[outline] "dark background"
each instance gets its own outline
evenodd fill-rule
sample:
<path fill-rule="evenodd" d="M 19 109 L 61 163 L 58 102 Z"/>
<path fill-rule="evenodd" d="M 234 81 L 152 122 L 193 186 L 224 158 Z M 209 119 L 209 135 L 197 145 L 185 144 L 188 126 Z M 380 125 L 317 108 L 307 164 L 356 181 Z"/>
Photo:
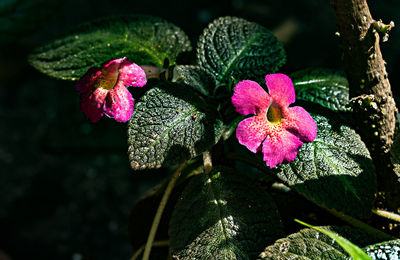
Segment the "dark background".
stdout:
<path fill-rule="evenodd" d="M 281 71 L 289 73 L 306 67 L 322 67 L 343 69 L 336 33 L 335 19 L 328 0 L 258 1 L 244 0 L 208 1 L 195 1 L 179 0 L 175 1 L 75 0 L 0 0 L 0 255 L 0 260 L 9 259 L 128 259 L 133 252 L 128 240 L 127 225 L 130 209 L 137 198 L 155 183 L 159 182 L 165 174 L 162 170 L 156 172 L 132 172 L 128 163 L 125 125 L 105 118 L 96 124 L 90 124 L 79 110 L 79 97 L 74 88 L 74 83 L 51 78 L 38 72 L 27 63 L 27 56 L 31 51 L 71 29 L 82 22 L 109 15 L 139 13 L 163 17 L 181 27 L 189 36 L 194 46 L 203 29 L 214 19 L 221 16 L 238 16 L 260 23 L 273 31 L 284 42 L 288 61 Z M 381 45 L 394 92 L 398 94 L 400 55 L 400 32 L 395 26 L 387 43 Z M 400 0 L 369 1 L 373 18 L 388 22 L 392 19 L 395 23 L 400 21 Z"/>

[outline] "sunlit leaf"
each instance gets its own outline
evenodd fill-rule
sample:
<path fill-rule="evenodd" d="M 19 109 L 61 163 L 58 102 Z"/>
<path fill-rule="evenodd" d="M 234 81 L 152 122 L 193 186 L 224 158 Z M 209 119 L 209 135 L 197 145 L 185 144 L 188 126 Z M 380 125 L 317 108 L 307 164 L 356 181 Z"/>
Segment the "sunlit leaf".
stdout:
<path fill-rule="evenodd" d="M 267 259 L 274 260 L 278 259 L 285 260 L 293 259 L 310 260 L 349 260 L 349 256 L 339 243 L 345 242 L 343 243 L 348 247 L 354 248 L 348 240 L 343 240 L 345 236 L 361 246 L 378 240 L 372 236 L 359 229 L 354 229 L 347 227 L 341 227 L 329 226 L 327 227 L 316 227 L 316 229 L 304 229 L 278 240 L 272 245 L 266 247 L 264 251 L 260 254 L 259 259 Z M 362 249 L 358 248 L 358 252 L 362 255 Z M 371 259 L 369 258 L 353 258 L 356 259 Z M 334 238 L 327 235 L 329 234 L 334 236 Z M 363 256 L 365 257 L 365 252 Z"/>
<path fill-rule="evenodd" d="M 211 107 L 198 95 L 193 95 L 190 86 L 174 83 L 162 82 L 147 92 L 136 105 L 132 118 L 129 122 L 128 129 L 129 158 L 133 169 L 157 168 L 164 166 L 172 165 L 196 156 L 200 154 L 218 141 L 221 136 L 222 130 L 222 121 L 218 113 L 215 108 Z"/>
<path fill-rule="evenodd" d="M 352 243 L 348 240 L 334 232 L 330 231 L 330 230 L 318 227 L 313 226 L 299 220 L 295 220 L 299 223 L 313 229 L 318 231 L 326 235 L 332 239 L 344 249 L 353 259 L 362 260 L 370 260 L 370 257 L 360 248 Z"/>
<path fill-rule="evenodd" d="M 268 242 L 269 244 L 282 235 L 282 227 L 276 207 L 269 195 L 249 179 L 226 168 L 217 167 L 208 175 L 195 176 L 184 191 L 173 213 L 170 225 L 170 244 L 173 251 L 173 255 L 179 259 L 254 259 Z"/>
<path fill-rule="evenodd" d="M 274 72 L 286 61 L 285 53 L 282 45 L 272 33 L 264 27 L 237 17 L 223 17 L 214 21 L 205 29 L 198 42 L 197 53 L 198 62 L 199 66 L 214 75 L 218 83 L 225 83 L 233 76 L 237 81 L 245 79 L 249 79 L 258 80 L 264 78 L 266 74 Z"/>
<path fill-rule="evenodd" d="M 294 161 L 288 164 L 281 165 L 280 170 L 277 176 L 298 192 L 310 200 L 323 207 L 336 210 L 360 218 L 366 218 L 370 216 L 376 187 L 376 183 L 375 168 L 368 151 L 360 137 L 354 130 L 340 122 L 318 115 L 312 115 L 316 122 L 318 128 L 317 137 L 314 142 L 303 145 Z"/>
<path fill-rule="evenodd" d="M 124 57 L 128 57 L 131 61 L 140 65 L 147 64 L 153 64 L 162 67 L 167 59 L 170 65 L 174 64 L 175 60 L 179 53 L 191 50 L 190 42 L 187 36 L 181 29 L 170 23 L 160 18 L 150 16 L 138 15 L 129 15 L 110 18 L 103 18 L 99 20 L 82 25 L 70 34 L 54 41 L 38 49 L 30 56 L 29 60 L 32 65 L 40 71 L 48 75 L 58 78 L 72 80 L 77 80 L 91 67 L 100 65 L 100 64 L 109 60 Z"/>
<path fill-rule="evenodd" d="M 296 99 L 301 100 L 315 102 L 334 111 L 347 111 L 350 109 L 346 106 L 349 101 L 349 91 L 348 82 L 343 72 L 327 69 L 306 69 L 290 74 L 290 76 L 294 85 L 296 93 Z"/>
<path fill-rule="evenodd" d="M 364 248 L 365 252 L 374 260 L 391 260 L 400 259 L 400 240 L 391 240 L 393 241 L 388 241 L 381 243 L 370 245 Z"/>

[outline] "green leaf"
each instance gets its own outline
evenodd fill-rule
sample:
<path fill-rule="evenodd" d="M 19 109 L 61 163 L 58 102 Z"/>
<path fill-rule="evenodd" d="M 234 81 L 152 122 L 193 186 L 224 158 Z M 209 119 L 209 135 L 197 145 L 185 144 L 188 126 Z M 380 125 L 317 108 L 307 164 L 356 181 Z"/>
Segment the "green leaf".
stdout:
<path fill-rule="evenodd" d="M 280 172 L 276 175 L 286 183 L 308 199 L 325 208 L 332 209 L 348 214 L 355 217 L 366 218 L 370 216 L 376 187 L 376 183 L 375 168 L 365 144 L 361 140 L 360 136 L 352 129 L 335 121 L 319 115 L 312 115 L 317 124 L 318 129 L 317 136 L 314 142 L 303 145 L 294 161 L 280 166 Z"/>
<path fill-rule="evenodd" d="M 349 258 L 344 249 L 338 244 L 343 238 L 340 237 L 345 236 L 355 241 L 357 238 L 364 237 L 368 237 L 368 235 L 361 231 L 347 227 L 339 227 L 329 226 L 327 227 L 318 227 L 316 229 L 305 229 L 278 240 L 273 245 L 267 246 L 262 254 L 261 252 L 259 259 L 272 259 L 270 260 L 280 259 L 325 260 L 348 260 Z M 325 232 L 335 235 L 335 238 L 329 237 Z M 371 259 L 369 258 L 354 258 L 357 259 Z M 367 241 L 369 240 L 361 238 L 361 240 Z M 342 235 L 336 235 L 336 233 Z"/>
<path fill-rule="evenodd" d="M 261 251 L 266 243 L 270 243 L 282 235 L 283 230 L 275 204 L 268 194 L 245 177 L 236 173 L 229 169 L 216 166 L 208 176 L 204 174 L 194 177 L 184 191 L 173 213 L 170 225 L 170 244 L 174 256 L 180 259 L 254 259 Z"/>
<path fill-rule="evenodd" d="M 214 21 L 205 29 L 198 42 L 197 53 L 198 62 L 199 66 L 214 75 L 218 83 L 223 84 L 233 76 L 237 81 L 247 79 L 260 80 L 264 78 L 266 74 L 277 71 L 279 67 L 283 65 L 286 59 L 284 50 L 282 45 L 272 33 L 264 27 L 237 17 L 223 17 Z"/>
<path fill-rule="evenodd" d="M 221 136 L 223 124 L 218 113 L 215 108 L 207 106 L 207 104 L 199 95 L 193 95 L 189 86 L 175 83 L 161 82 L 154 88 L 148 91 L 140 100 L 137 104 L 132 117 L 128 125 L 128 132 L 129 156 L 132 168 L 135 169 L 157 168 L 178 163 L 198 155 L 216 143 Z"/>
<path fill-rule="evenodd" d="M 131 61 L 140 65 L 147 64 L 154 64 L 158 66 L 162 66 L 167 58 L 172 65 L 179 53 L 191 50 L 190 42 L 187 36 L 181 29 L 170 23 L 160 18 L 150 16 L 138 15 L 132 15 L 130 16 L 121 16 L 101 19 L 81 26 L 71 34 L 61 38 L 36 50 L 29 58 L 30 63 L 38 70 L 48 75 L 58 78 L 70 80 L 78 80 L 90 67 L 97 66 L 109 60 L 127 56 Z"/>
<path fill-rule="evenodd" d="M 365 251 L 372 259 L 377 260 L 391 260 L 400 259 L 400 240 L 391 240 L 393 241 L 388 241 L 368 246 L 364 248 Z"/>
<path fill-rule="evenodd" d="M 346 107 L 349 101 L 349 90 L 347 78 L 345 76 L 342 72 L 329 69 L 305 69 L 291 74 L 290 77 L 292 79 L 295 89 L 296 95 L 296 99 L 318 103 L 319 104 L 334 111 L 348 111 L 350 108 Z"/>
<path fill-rule="evenodd" d="M 342 247 L 353 259 L 362 260 L 369 260 L 371 259 L 363 250 L 352 243 L 348 240 L 341 236 L 331 231 L 326 229 L 313 226 L 299 220 L 294 220 L 297 222 L 303 225 L 318 231 L 326 235 L 332 239 Z"/>
<path fill-rule="evenodd" d="M 206 71 L 197 66 L 185 65 L 179 65 L 174 68 L 172 81 L 174 82 L 183 83 L 189 85 L 202 94 L 206 96 L 210 94 L 214 90 L 215 86 L 215 82 L 212 76 Z"/>

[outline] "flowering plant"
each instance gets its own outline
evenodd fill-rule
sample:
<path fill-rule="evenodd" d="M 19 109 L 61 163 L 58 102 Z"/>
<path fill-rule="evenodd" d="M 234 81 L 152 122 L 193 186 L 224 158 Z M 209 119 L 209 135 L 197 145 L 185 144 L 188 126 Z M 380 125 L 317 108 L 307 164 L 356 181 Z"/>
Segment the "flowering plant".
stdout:
<path fill-rule="evenodd" d="M 30 57 L 31 64 L 44 73 L 57 78 L 77 81 L 76 88 L 80 94 L 81 110 L 91 123 L 97 123 L 105 115 L 119 122 L 126 122 L 129 161 L 134 174 L 142 174 L 145 169 L 165 176 L 166 182 L 135 205 L 132 212 L 129 230 L 136 251 L 133 260 L 143 253 L 143 259 L 148 259 L 152 248 L 156 244 L 169 246 L 173 257 L 180 259 L 250 259 L 254 258 L 285 259 L 291 254 L 316 259 L 312 252 L 303 252 L 295 242 L 282 250 L 282 238 L 297 212 L 285 207 L 284 198 L 306 199 L 351 223 L 350 219 L 370 219 L 377 187 L 374 163 L 368 149 L 350 120 L 356 111 L 349 101 L 349 84 L 343 73 L 329 69 L 306 69 L 294 72 L 279 70 L 287 58 L 283 46 L 273 34 L 261 25 L 237 17 L 222 17 L 212 22 L 199 38 L 195 52 L 197 56 L 195 60 L 185 61 L 193 49 L 187 36 L 180 28 L 160 18 L 137 15 L 100 20 L 84 25 L 74 35 L 67 36 L 34 51 Z M 292 234 L 294 240 L 309 239 L 326 251 L 332 252 L 332 259 L 342 259 L 346 253 L 334 244 L 326 244 L 327 236 L 316 236 L 313 230 Z M 140 207 L 150 197 L 159 204 L 152 223 L 136 221 L 142 215 L 154 215 L 153 211 L 142 211 Z M 329 228 L 345 236 L 353 238 L 353 230 Z M 359 243 L 365 245 L 383 240 L 380 236 Z M 153 241 L 160 222 L 167 226 Z M 374 100 L 364 101 L 365 109 L 374 106 Z M 300 217 L 310 217 L 304 211 Z M 160 218 L 165 210 L 164 223 Z"/>

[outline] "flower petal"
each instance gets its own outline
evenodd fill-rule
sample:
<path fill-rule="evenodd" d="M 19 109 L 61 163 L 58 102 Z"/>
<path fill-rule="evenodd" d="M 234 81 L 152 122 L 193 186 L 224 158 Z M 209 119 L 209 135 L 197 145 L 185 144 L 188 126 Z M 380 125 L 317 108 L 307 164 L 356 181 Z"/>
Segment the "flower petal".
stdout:
<path fill-rule="evenodd" d="M 266 137 L 267 133 L 266 132 L 266 128 L 268 127 L 268 123 L 265 117 L 254 116 L 246 119 L 240 122 L 238 126 L 236 131 L 236 135 L 240 144 L 245 145 L 251 152 L 255 153 L 260 149 L 261 144 Z"/>
<path fill-rule="evenodd" d="M 94 123 L 98 121 L 103 115 L 103 107 L 104 101 L 107 95 L 108 91 L 104 89 L 99 87 L 94 92 L 90 93 L 82 94 L 81 97 L 81 109 L 83 113 L 87 116 L 92 123 Z"/>
<path fill-rule="evenodd" d="M 272 136 L 268 136 L 263 143 L 262 150 L 266 164 L 272 168 L 284 162 L 291 162 L 296 158 L 298 150 L 300 149 L 303 144 L 298 137 L 287 131 L 283 130 L 278 135 Z"/>
<path fill-rule="evenodd" d="M 133 114 L 133 110 L 134 106 L 133 105 L 134 101 L 131 94 L 127 88 L 123 84 L 119 84 L 110 90 L 106 98 L 104 105 L 104 113 L 109 117 L 113 118 L 117 121 L 121 122 L 125 122 L 129 120 Z"/>
<path fill-rule="evenodd" d="M 85 93 L 93 89 L 93 88 L 98 82 L 98 78 L 101 73 L 101 68 L 97 67 L 91 67 L 78 82 L 76 85 L 76 87 L 77 91 L 81 93 Z"/>
<path fill-rule="evenodd" d="M 283 74 L 268 74 L 265 78 L 269 93 L 272 98 L 274 102 L 283 107 L 287 107 L 291 104 L 295 102 L 295 93 L 292 81 L 289 77 Z"/>
<path fill-rule="evenodd" d="M 286 111 L 285 120 L 283 121 L 283 125 L 286 130 L 290 132 L 299 138 L 303 142 L 310 142 L 314 141 L 317 135 L 317 128 L 316 124 L 314 120 L 310 115 L 304 108 L 296 106 L 297 107 L 289 107 Z"/>
<path fill-rule="evenodd" d="M 145 71 L 139 66 L 138 65 L 127 60 L 125 60 L 120 71 L 119 77 L 118 80 L 119 82 L 123 81 L 123 85 L 128 86 L 141 87 L 145 85 L 147 81 Z"/>
<path fill-rule="evenodd" d="M 258 111 L 262 110 L 267 109 L 270 103 L 270 97 L 262 87 L 257 83 L 253 81 L 249 80 L 245 80 L 238 83 L 235 88 L 234 94 L 232 97 L 232 103 L 236 109 L 237 112 L 244 115 L 253 114 L 257 114 Z"/>

